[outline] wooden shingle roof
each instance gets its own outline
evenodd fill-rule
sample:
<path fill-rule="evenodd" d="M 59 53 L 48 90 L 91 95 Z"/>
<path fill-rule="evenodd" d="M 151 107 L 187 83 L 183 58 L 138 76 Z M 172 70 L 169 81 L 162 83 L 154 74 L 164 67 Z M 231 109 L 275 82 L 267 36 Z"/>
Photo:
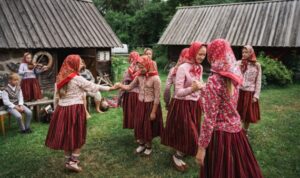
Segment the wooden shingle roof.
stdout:
<path fill-rule="evenodd" d="M 81 48 L 89 48 L 112 47 L 121 46 L 121 42 L 90 0 L 0 0 L 0 48 Z"/>
<path fill-rule="evenodd" d="M 253 46 L 276 47 L 300 47 L 300 0 L 275 0 L 271 1 L 266 1 L 243 3 L 238 3 L 215 5 L 184 7 L 179 8 L 158 42 L 158 44 L 167 45 L 188 45 L 194 41 L 209 42 L 217 38 L 224 38 L 231 42 L 232 46 L 242 46 L 246 44 L 249 44 Z"/>

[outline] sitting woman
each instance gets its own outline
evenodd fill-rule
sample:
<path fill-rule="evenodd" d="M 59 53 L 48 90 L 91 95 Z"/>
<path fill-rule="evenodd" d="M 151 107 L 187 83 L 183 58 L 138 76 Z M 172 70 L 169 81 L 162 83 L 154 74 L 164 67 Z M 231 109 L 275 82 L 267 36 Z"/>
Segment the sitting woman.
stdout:
<path fill-rule="evenodd" d="M 96 107 L 96 111 L 99 113 L 102 113 L 101 109 L 100 111 L 100 106 L 102 97 L 100 92 L 87 92 L 85 96 L 84 97 L 84 102 L 87 118 L 89 118 L 91 117 L 87 109 L 87 103 L 86 96 L 90 96 L 94 98 L 95 103 Z M 85 79 L 94 83 L 95 83 L 95 79 L 90 71 L 86 67 L 86 65 L 83 60 L 83 66 L 80 72 L 80 76 L 84 77 Z"/>

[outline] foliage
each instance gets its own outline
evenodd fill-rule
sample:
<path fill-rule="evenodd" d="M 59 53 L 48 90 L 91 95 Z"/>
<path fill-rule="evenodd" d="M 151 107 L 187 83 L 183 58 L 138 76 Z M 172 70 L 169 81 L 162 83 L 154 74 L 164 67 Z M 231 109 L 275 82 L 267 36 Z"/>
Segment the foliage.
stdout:
<path fill-rule="evenodd" d="M 291 70 L 287 69 L 287 67 L 283 65 L 281 61 L 278 61 L 269 57 L 266 56 L 262 53 L 261 53 L 258 58 L 258 60 L 261 65 L 262 69 L 262 73 L 266 79 L 266 82 L 269 84 L 281 85 L 282 86 L 287 85 L 292 83 L 293 72 Z"/>
<path fill-rule="evenodd" d="M 128 61 L 127 57 L 123 56 L 113 56 L 112 59 L 112 70 L 113 80 L 114 82 L 118 82 L 122 80 L 123 76 L 123 75 L 125 71 L 128 67 L 128 62 L 126 61 Z"/>

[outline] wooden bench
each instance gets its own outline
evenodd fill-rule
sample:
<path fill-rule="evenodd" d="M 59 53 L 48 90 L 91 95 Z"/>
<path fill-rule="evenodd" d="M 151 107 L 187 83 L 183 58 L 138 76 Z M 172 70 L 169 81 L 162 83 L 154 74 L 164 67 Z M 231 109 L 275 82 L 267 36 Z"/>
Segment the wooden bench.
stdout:
<path fill-rule="evenodd" d="M 40 121 L 40 110 L 41 112 L 40 108 L 41 106 L 46 105 L 53 104 L 53 100 L 51 99 L 52 100 L 46 99 L 42 99 L 40 100 L 29 102 L 25 102 L 25 105 L 29 107 L 30 109 L 30 107 L 34 107 L 35 115 L 35 120 Z"/>

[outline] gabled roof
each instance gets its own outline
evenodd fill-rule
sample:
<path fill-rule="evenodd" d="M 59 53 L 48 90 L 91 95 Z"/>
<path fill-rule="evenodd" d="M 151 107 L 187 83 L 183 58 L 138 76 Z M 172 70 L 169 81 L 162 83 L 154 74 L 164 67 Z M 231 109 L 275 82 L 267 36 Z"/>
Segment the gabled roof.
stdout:
<path fill-rule="evenodd" d="M 158 44 L 167 45 L 188 45 L 194 41 L 209 42 L 217 38 L 224 38 L 231 42 L 232 46 L 241 46 L 248 44 L 255 46 L 278 47 L 300 47 L 300 0 L 276 0 L 272 1 L 266 1 L 243 3 L 238 3 L 215 5 L 183 7 L 179 8 L 168 26 L 159 40 Z"/>
<path fill-rule="evenodd" d="M 0 48 L 89 48 L 112 47 L 121 46 L 122 44 L 105 20 L 98 11 L 91 0 L 0 0 Z"/>

